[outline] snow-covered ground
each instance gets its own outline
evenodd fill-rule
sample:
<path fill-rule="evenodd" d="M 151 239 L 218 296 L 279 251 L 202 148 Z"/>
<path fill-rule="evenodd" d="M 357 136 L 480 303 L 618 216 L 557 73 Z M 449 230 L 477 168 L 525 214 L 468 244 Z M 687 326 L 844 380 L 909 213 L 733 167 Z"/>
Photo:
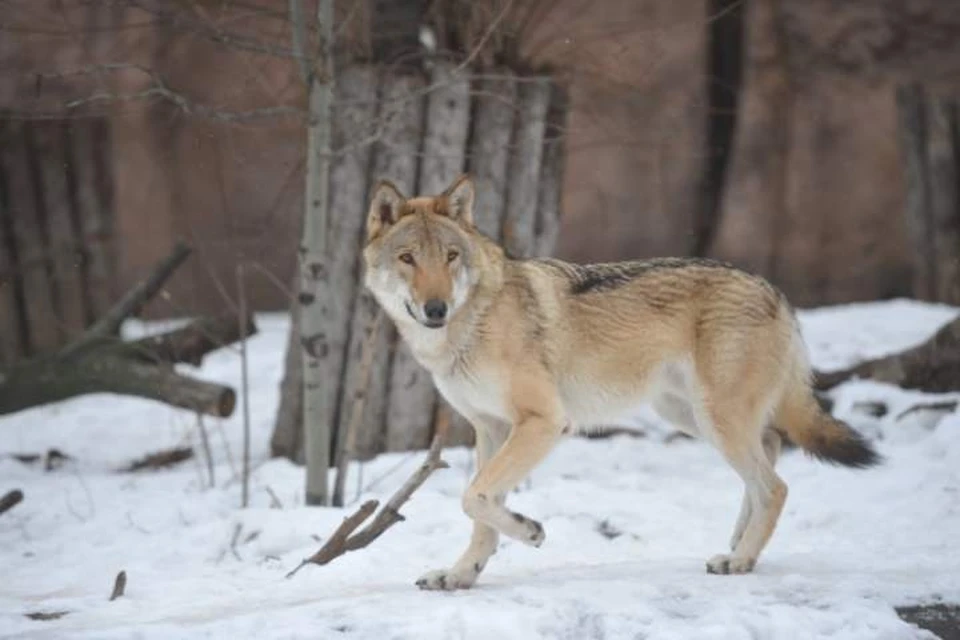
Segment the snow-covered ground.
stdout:
<path fill-rule="evenodd" d="M 458 500 L 472 470 L 469 451 L 455 448 L 444 453 L 452 468 L 434 474 L 403 510 L 407 518 L 368 548 L 321 567 L 309 566 L 289 581 L 283 575 L 334 529 L 347 511 L 303 507 L 303 470 L 266 456 L 282 365 L 286 317 L 259 316 L 260 333 L 251 342 L 251 405 L 255 465 L 250 508 L 241 511 L 236 469 L 242 438 L 239 416 L 208 423 L 216 462 L 216 485 L 211 489 L 199 459 L 165 471 L 117 473 L 117 468 L 144 454 L 175 445 L 199 444 L 194 416 L 154 403 L 102 394 L 0 418 L 0 492 L 22 487 L 26 500 L 0 518 L 0 636 L 30 638 L 345 638 L 400 639 L 831 638 L 895 639 L 932 637 L 897 619 L 894 605 L 960 600 L 960 413 L 935 422 L 923 417 L 896 420 L 921 395 L 867 382 L 849 382 L 834 393 L 838 413 L 878 439 L 887 464 L 865 472 L 821 465 L 796 452 L 786 452 L 779 467 L 791 490 L 782 520 L 753 575 L 719 576 L 704 573 L 705 558 L 725 550 L 740 500 L 741 483 L 713 450 L 696 441 L 663 442 L 664 426 L 643 415 L 650 437 L 565 441 L 509 500 L 517 510 L 543 521 L 548 538 L 539 550 L 505 540 L 474 590 L 450 593 L 421 592 L 412 584 L 422 572 L 451 563 L 467 541 L 470 527 Z M 830 369 L 906 347 L 927 337 L 958 310 L 902 300 L 815 310 L 800 314 L 815 365 Z M 419 453 L 384 456 L 362 466 L 361 497 L 388 497 L 423 458 Z M 238 386 L 238 355 L 228 349 L 209 356 L 200 375 Z M 6 453 L 41 452 L 57 447 L 73 459 L 51 473 L 10 459 Z M 874 419 L 854 407 L 861 400 L 884 400 L 890 411 Z M 129 575 L 125 597 L 108 603 L 114 577 L 121 568 Z M 69 611 L 59 620 L 33 621 L 23 615 L 35 611 Z"/>

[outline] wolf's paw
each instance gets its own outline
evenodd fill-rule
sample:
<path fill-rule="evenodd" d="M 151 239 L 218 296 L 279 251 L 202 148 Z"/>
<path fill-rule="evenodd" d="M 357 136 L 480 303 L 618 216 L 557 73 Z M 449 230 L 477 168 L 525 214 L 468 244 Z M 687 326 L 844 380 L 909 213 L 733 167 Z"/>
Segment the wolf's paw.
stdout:
<path fill-rule="evenodd" d="M 524 528 L 523 534 L 517 537 L 520 541 L 534 547 L 540 547 L 545 539 L 545 532 L 541 523 L 535 520 L 517 513 L 512 513 L 514 520 Z"/>
<path fill-rule="evenodd" d="M 707 573 L 714 574 L 744 574 L 752 571 L 756 562 L 755 559 L 724 554 L 718 554 L 709 559 L 706 564 Z"/>
<path fill-rule="evenodd" d="M 422 590 L 447 590 L 468 589 L 474 584 L 479 574 L 479 570 L 474 569 L 462 570 L 453 568 L 451 569 L 444 569 L 427 572 L 416 581 L 416 585 Z"/>

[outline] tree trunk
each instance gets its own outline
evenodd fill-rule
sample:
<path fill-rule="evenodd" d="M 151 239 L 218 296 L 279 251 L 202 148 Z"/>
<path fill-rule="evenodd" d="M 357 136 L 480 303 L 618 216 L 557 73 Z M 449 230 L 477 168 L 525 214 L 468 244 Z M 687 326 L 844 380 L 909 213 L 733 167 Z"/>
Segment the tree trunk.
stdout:
<path fill-rule="evenodd" d="M 931 96 L 921 85 L 910 85 L 897 90 L 897 104 L 900 120 L 901 143 L 907 180 L 907 200 L 906 215 L 914 252 L 914 291 L 917 298 L 960 305 L 960 198 L 958 194 L 958 177 L 960 173 L 960 123 L 956 101 Z"/>
<path fill-rule="evenodd" d="M 943 326 L 929 339 L 923 343 L 899 353 L 860 363 L 844 370 L 815 373 L 816 388 L 821 391 L 827 390 L 849 379 L 864 378 L 895 385 L 904 389 L 920 390 L 930 393 L 945 393 L 960 390 L 960 317 Z"/>
<path fill-rule="evenodd" d="M 560 229 L 562 208 L 561 203 L 566 152 L 565 142 L 566 120 L 569 104 L 566 88 L 554 84 L 551 89 L 550 105 L 546 117 L 539 187 L 536 222 L 536 239 L 535 256 L 553 256 Z"/>
<path fill-rule="evenodd" d="M 782 235 L 781 223 L 787 217 L 787 179 L 792 97 L 782 23 L 777 0 L 754 0 L 747 7 L 747 32 L 744 92 L 733 144 L 733 152 L 715 240 L 709 254 L 772 277 L 777 257 L 777 245 Z M 748 237 L 757 239 L 752 242 L 743 242 Z"/>
<path fill-rule="evenodd" d="M 189 248 L 178 244 L 171 254 L 159 263 L 148 276 L 129 291 L 97 321 L 81 335 L 58 351 L 29 360 L 0 371 L 0 415 L 89 393 L 107 392 L 153 399 L 196 412 L 225 417 L 232 415 L 236 395 L 231 388 L 181 375 L 171 366 L 178 362 L 200 363 L 205 353 L 257 332 L 252 316 L 240 323 L 236 318 L 202 318 L 174 331 L 132 342 L 123 342 L 117 335 L 123 321 L 141 309 L 155 295 L 189 254 Z"/>
<path fill-rule="evenodd" d="M 324 360 L 332 355 L 326 334 L 331 309 L 329 300 L 333 287 L 326 262 L 331 244 L 328 239 L 331 168 L 331 104 L 334 87 L 333 64 L 333 0 L 318 0 L 316 19 L 322 47 L 321 58 L 309 74 L 308 118 L 305 207 L 300 254 L 301 289 L 298 298 L 300 304 L 301 324 L 300 340 L 304 389 L 303 412 L 305 455 L 307 469 L 305 501 L 308 505 L 324 505 L 328 502 L 327 473 L 330 458 L 331 432 L 336 394 L 329 378 L 324 379 Z M 302 30 L 302 25 L 294 25 L 295 30 Z"/>
<path fill-rule="evenodd" d="M 95 351 L 65 358 L 40 358 L 17 365 L 0 377 L 0 415 L 71 398 L 79 395 L 104 392 L 135 396 L 154 400 L 196 412 L 221 417 L 231 416 L 235 406 L 235 392 L 231 388 L 178 374 L 172 368 L 153 365 L 111 354 L 109 349 Z"/>
<path fill-rule="evenodd" d="M 503 243 L 508 253 L 516 257 L 529 257 L 535 253 L 538 191 L 547 114 L 551 93 L 551 79 L 544 77 L 526 77 L 521 80 L 518 92 L 518 101 L 513 140 L 510 151 L 507 199 L 502 230 Z"/>
<path fill-rule="evenodd" d="M 382 135 L 375 148 L 373 179 L 390 179 L 404 194 L 411 195 L 415 191 L 419 148 L 423 126 L 424 101 L 420 96 L 425 84 L 420 76 L 408 75 L 383 76 L 381 90 L 382 100 L 380 120 L 384 123 Z M 393 451 L 425 448 L 428 440 L 414 442 L 408 441 L 409 433 L 389 431 L 387 424 L 388 382 L 394 346 L 397 336 L 391 322 L 385 322 L 370 346 L 374 352 L 370 375 L 367 381 L 363 414 L 352 455 L 359 460 L 367 459 L 385 450 Z M 371 325 L 380 307 L 370 294 L 359 284 L 360 290 L 352 321 L 350 354 L 345 375 L 346 382 L 340 406 L 349 407 L 360 376 L 361 346 L 364 341 L 363 331 Z M 341 411 L 340 429 L 345 431 L 350 418 L 349 412 Z"/>
<path fill-rule="evenodd" d="M 303 444 L 303 399 L 304 395 L 302 353 L 299 345 L 301 332 L 300 327 L 300 314 L 296 304 L 290 314 L 290 328 L 287 342 L 283 377 L 280 384 L 280 399 L 271 439 L 271 455 L 275 457 L 285 457 L 299 464 L 305 463 Z M 295 293 L 299 294 L 299 277 L 294 287 Z"/>
<path fill-rule="evenodd" d="M 418 195 L 435 195 L 441 193 L 463 169 L 470 115 L 470 88 L 468 76 L 463 73 L 454 75 L 455 67 L 449 63 L 437 63 L 429 80 L 434 87 L 427 97 L 427 109 Z M 411 441 L 428 443 L 437 397 L 431 377 L 414 359 L 407 346 L 398 340 L 392 367 L 387 417 L 387 433 L 407 434 Z M 451 433 L 451 443 L 463 439 L 462 432 L 455 436 Z"/>
<path fill-rule="evenodd" d="M 475 183 L 475 224 L 482 233 L 497 241 L 501 239 L 507 192 L 511 137 L 517 102 L 516 78 L 508 69 L 496 71 L 495 77 L 481 79 L 479 83 L 472 137 L 473 143 L 468 161 L 470 171 Z"/>

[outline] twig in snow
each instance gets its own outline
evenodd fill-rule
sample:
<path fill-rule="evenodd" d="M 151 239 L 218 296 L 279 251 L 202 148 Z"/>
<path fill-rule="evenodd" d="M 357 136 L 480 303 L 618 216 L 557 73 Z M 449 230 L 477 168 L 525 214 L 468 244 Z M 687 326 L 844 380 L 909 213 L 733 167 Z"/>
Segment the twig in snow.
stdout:
<path fill-rule="evenodd" d="M 28 613 L 24 614 L 28 619 L 40 621 L 56 620 L 66 615 L 70 612 L 65 610 L 61 610 L 59 611 L 55 611 L 45 612 L 41 611 Z"/>
<path fill-rule="evenodd" d="M 646 438 L 646 432 L 641 429 L 617 426 L 605 426 L 585 432 L 583 435 L 588 439 L 606 439 L 622 435 L 637 438 Z"/>
<path fill-rule="evenodd" d="M 175 465 L 192 458 L 194 454 L 192 448 L 187 447 L 183 448 L 178 448 L 166 449 L 146 456 L 133 462 L 122 470 L 128 472 L 133 472 L 145 469 L 159 469 Z"/>
<path fill-rule="evenodd" d="M 238 561 L 243 561 L 237 550 L 237 544 L 243 527 L 241 523 L 236 523 L 230 544 L 230 551 Z"/>
<path fill-rule="evenodd" d="M 240 344 L 243 423 L 242 479 L 242 494 L 241 507 L 246 508 L 249 504 L 250 449 L 250 440 L 251 436 L 250 427 L 249 395 L 247 342 L 245 337 L 241 337 Z M 247 313 L 247 304 L 245 287 L 244 260 L 238 260 L 236 268 L 236 278 L 239 302 L 238 321 L 242 327 L 246 323 Z"/>
<path fill-rule="evenodd" d="M 938 401 L 940 402 L 924 403 L 913 405 L 903 411 L 896 416 L 895 420 L 899 421 L 913 413 L 924 411 L 929 411 L 947 414 L 952 412 L 958 408 L 958 401 Z"/>
<path fill-rule="evenodd" d="M 391 497 L 385 505 L 377 511 L 379 503 L 376 499 L 367 501 L 353 514 L 347 517 L 322 547 L 313 555 L 305 559 L 285 577 L 290 578 L 308 564 L 325 565 L 343 554 L 368 546 L 389 528 L 405 518 L 398 511 L 435 470 L 450 467 L 440 457 L 449 423 L 440 423 L 425 461 Z M 376 515 L 363 529 L 354 533 L 376 510 Z"/>
<path fill-rule="evenodd" d="M 265 489 L 269 496 L 271 501 L 270 504 L 270 508 L 277 509 L 283 509 L 283 505 L 279 498 L 274 491 L 270 486 L 266 486 Z"/>
<path fill-rule="evenodd" d="M 207 429 L 204 423 L 202 414 L 197 412 L 197 426 L 200 436 L 203 453 L 207 464 L 210 487 L 215 487 L 215 479 L 214 466 Z"/>
<path fill-rule="evenodd" d="M 124 595 L 127 581 L 126 571 L 122 570 L 116 576 L 113 589 L 108 601 L 112 601 Z"/>
<path fill-rule="evenodd" d="M 0 515 L 11 509 L 22 501 L 24 496 L 22 491 L 19 489 L 15 489 L 6 493 L 0 500 Z"/>

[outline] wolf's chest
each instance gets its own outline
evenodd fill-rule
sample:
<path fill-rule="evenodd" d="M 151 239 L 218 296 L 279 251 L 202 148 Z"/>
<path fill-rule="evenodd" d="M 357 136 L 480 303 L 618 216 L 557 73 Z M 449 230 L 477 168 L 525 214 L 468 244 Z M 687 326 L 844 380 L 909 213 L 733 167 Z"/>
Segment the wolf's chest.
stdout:
<path fill-rule="evenodd" d="M 491 418 L 501 421 L 510 421 L 505 395 L 505 389 L 499 378 L 493 375 L 482 373 L 470 375 L 458 373 L 453 375 L 435 375 L 434 380 L 436 387 L 450 405 L 457 411 L 468 418 Z"/>

